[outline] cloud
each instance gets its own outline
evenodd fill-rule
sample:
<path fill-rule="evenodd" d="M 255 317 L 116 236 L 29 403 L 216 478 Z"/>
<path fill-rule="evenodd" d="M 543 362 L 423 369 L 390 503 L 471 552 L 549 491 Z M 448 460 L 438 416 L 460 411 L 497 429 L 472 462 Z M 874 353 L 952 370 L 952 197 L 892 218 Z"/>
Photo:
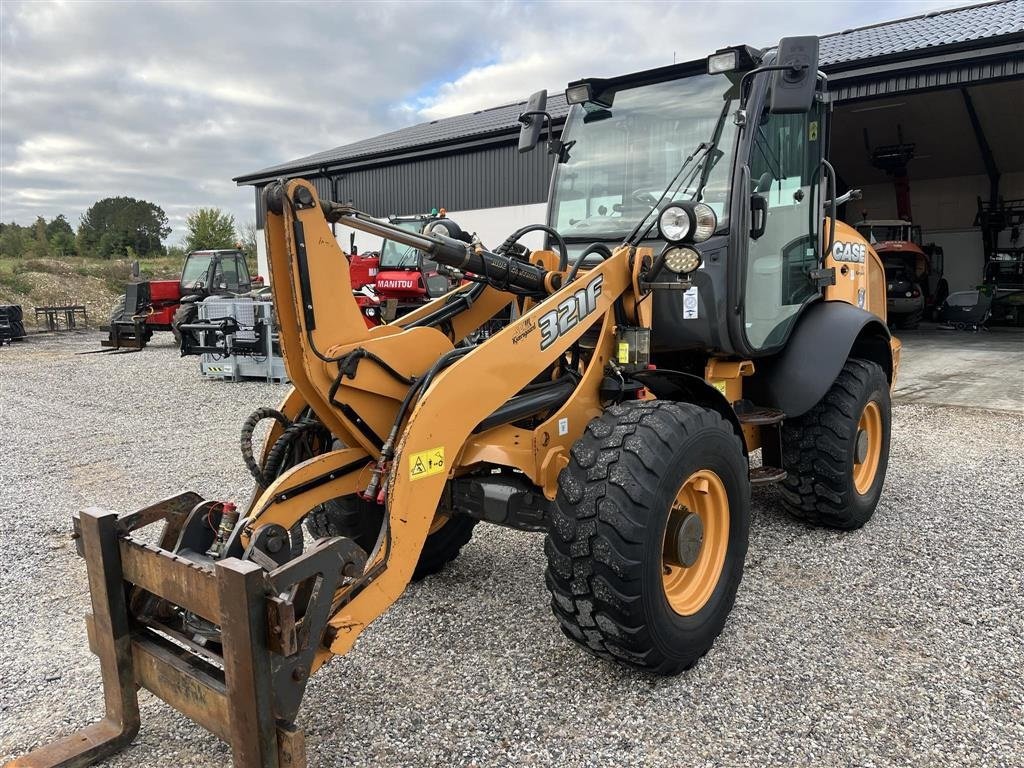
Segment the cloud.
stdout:
<path fill-rule="evenodd" d="M 610 76 L 701 58 L 728 45 L 747 44 L 764 48 L 776 45 L 780 37 L 807 34 L 823 34 L 957 5 L 933 0 L 881 3 L 751 0 L 744 2 L 718 0 L 714 2 L 595 2 L 525 3 L 505 7 L 501 39 L 496 42 L 497 55 L 491 62 L 473 68 L 439 85 L 433 93 L 422 97 L 406 107 L 428 121 L 522 99 L 540 88 L 561 90 L 571 79 Z"/>
<path fill-rule="evenodd" d="M 215 205 L 233 213 L 239 224 L 254 218 L 252 191 L 235 187 L 231 177 L 415 123 L 518 100 L 540 87 L 559 88 L 576 77 L 610 75 L 702 56 L 722 45 L 743 42 L 768 46 L 785 34 L 822 33 L 932 9 L 949 3 L 641 3 L 637 2 L 355 3 L 3 3 L 0 7 L 0 220 L 30 223 L 38 215 L 66 214 L 72 222 L 96 199 L 126 194 L 161 204 L 172 222 L 172 242 L 182 240 L 185 216 L 196 207 Z"/>

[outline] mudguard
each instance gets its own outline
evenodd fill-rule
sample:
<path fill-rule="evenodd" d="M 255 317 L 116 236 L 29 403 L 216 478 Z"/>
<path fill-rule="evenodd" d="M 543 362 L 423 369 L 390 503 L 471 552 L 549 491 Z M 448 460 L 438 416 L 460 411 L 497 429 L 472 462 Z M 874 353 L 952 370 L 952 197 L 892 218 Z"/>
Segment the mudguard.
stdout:
<path fill-rule="evenodd" d="M 687 373 L 666 369 L 654 369 L 634 373 L 629 377 L 640 382 L 658 399 L 692 403 L 716 411 L 728 421 L 745 446 L 746 442 L 744 438 L 740 422 L 732 406 L 720 391 L 700 377 Z"/>
<path fill-rule="evenodd" d="M 820 401 L 836 379 L 847 359 L 853 356 L 880 364 L 891 384 L 893 376 L 893 364 L 889 330 L 878 316 L 842 301 L 822 301 L 809 307 L 798 321 L 785 348 L 778 355 L 755 361 L 755 374 L 744 383 L 744 394 L 759 405 L 777 408 L 792 418 L 804 414 Z"/>

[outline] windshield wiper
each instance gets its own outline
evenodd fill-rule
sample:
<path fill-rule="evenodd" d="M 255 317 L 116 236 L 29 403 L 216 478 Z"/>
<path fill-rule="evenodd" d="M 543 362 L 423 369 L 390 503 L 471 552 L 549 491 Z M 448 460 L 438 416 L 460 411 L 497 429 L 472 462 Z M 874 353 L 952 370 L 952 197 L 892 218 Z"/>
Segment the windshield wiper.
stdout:
<path fill-rule="evenodd" d="M 698 155 L 705 154 L 712 148 L 711 142 L 701 142 L 697 147 L 683 162 L 677 172 L 648 212 L 644 215 L 625 239 L 624 243 L 635 245 L 633 241 L 641 231 L 644 225 L 650 217 L 652 212 L 656 212 L 669 193 L 675 187 L 676 183 L 690 164 Z M 645 236 L 650 228 L 649 226 L 644 232 Z"/>
<path fill-rule="evenodd" d="M 715 148 L 720 138 L 731 100 L 727 100 L 723 107 L 712 133 L 711 141 L 702 142 L 683 162 L 676 174 L 669 183 L 650 211 L 642 218 L 626 238 L 624 242 L 628 244 L 635 245 L 650 233 L 651 228 L 655 225 L 657 218 L 643 230 L 644 223 L 650 218 L 652 212 L 656 212 L 658 208 L 675 186 L 677 181 L 696 156 L 701 155 L 701 162 L 703 163 L 712 149 Z M 702 173 L 700 189 L 706 184 L 707 173 Z M 697 171 L 702 169 L 699 164 L 686 182 L 690 181 Z M 709 164 L 703 167 L 709 172 L 713 164 Z M 634 242 L 638 235 L 638 240 Z"/>

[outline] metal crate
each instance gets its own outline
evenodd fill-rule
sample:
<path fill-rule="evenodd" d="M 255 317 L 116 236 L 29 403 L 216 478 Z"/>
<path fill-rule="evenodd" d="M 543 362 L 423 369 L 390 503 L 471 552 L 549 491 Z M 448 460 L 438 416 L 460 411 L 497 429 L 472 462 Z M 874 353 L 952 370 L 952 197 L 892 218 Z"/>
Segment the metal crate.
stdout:
<path fill-rule="evenodd" d="M 283 359 L 279 352 L 278 339 L 271 302 L 245 297 L 211 297 L 198 304 L 198 322 L 213 324 L 228 318 L 235 320 L 230 333 L 204 331 L 204 347 L 219 349 L 216 353 L 207 352 L 200 355 L 200 373 L 209 378 L 237 381 L 244 379 L 262 379 L 268 382 L 289 382 Z"/>

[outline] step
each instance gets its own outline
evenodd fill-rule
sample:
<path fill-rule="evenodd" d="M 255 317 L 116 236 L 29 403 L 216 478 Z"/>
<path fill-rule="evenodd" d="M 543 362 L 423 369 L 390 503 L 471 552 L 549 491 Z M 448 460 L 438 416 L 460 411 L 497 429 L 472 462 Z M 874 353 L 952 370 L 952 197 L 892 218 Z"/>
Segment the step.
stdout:
<path fill-rule="evenodd" d="M 785 479 L 788 473 L 784 469 L 768 466 L 751 467 L 749 473 L 749 477 L 751 485 L 760 486 L 779 482 Z"/>
<path fill-rule="evenodd" d="M 737 409 L 736 414 L 738 419 L 741 424 L 764 426 L 781 423 L 785 418 L 785 413 L 781 410 L 758 406 L 749 405 Z"/>

